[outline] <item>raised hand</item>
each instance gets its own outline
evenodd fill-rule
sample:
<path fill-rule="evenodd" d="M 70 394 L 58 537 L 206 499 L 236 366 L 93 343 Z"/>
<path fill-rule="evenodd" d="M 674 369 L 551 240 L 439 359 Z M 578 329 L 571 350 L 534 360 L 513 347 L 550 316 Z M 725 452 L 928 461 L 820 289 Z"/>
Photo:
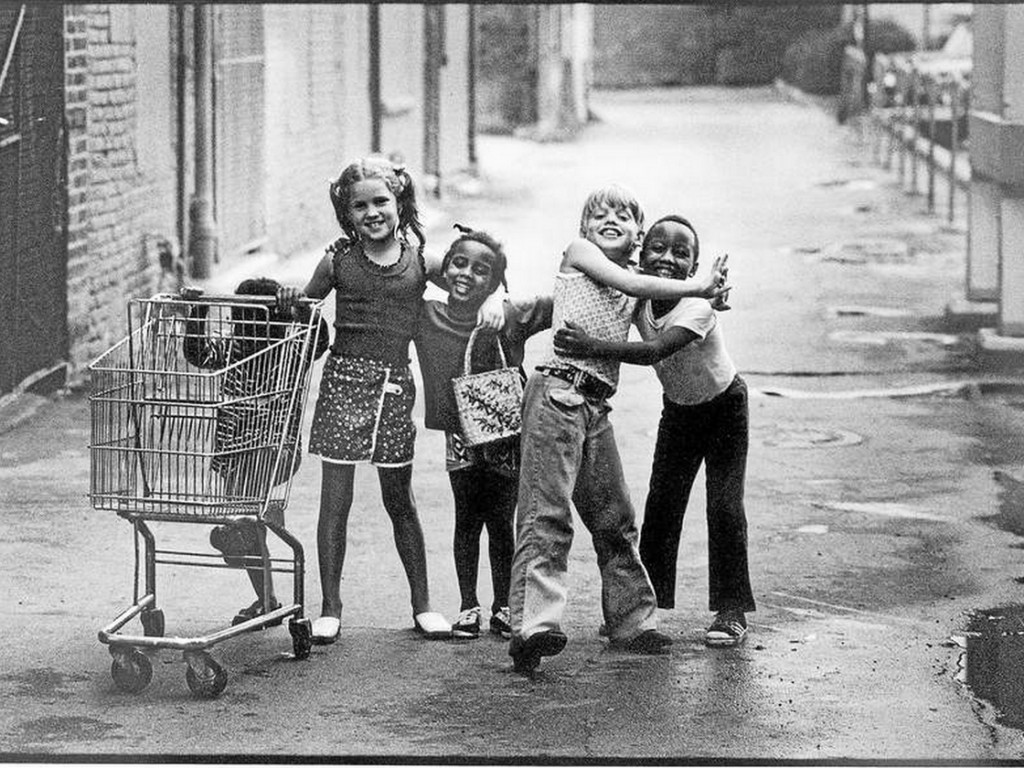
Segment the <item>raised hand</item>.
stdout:
<path fill-rule="evenodd" d="M 711 300 L 715 300 L 719 297 L 724 296 L 730 291 L 732 286 L 728 284 L 728 254 L 724 254 L 723 256 L 717 257 L 713 263 L 711 271 L 707 278 L 700 284 L 702 297 Z"/>

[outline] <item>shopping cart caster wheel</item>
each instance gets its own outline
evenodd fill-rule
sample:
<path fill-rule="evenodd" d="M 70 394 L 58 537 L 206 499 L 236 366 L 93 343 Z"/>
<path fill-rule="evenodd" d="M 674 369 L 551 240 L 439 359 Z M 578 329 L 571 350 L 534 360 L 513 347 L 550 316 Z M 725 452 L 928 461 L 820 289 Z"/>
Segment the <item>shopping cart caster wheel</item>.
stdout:
<path fill-rule="evenodd" d="M 312 625 L 310 619 L 306 618 L 298 619 L 292 618 L 289 623 L 289 629 L 293 642 L 293 652 L 295 660 L 302 660 L 306 659 L 310 656 L 312 645 Z"/>
<path fill-rule="evenodd" d="M 226 671 L 206 653 L 200 653 L 187 655 L 186 681 L 190 690 L 197 698 L 212 699 L 220 695 L 226 687 L 228 677 Z"/>
<path fill-rule="evenodd" d="M 145 611 L 141 614 L 140 619 L 144 629 L 144 635 L 148 637 L 164 637 L 165 623 L 163 611 L 158 609 Z"/>
<path fill-rule="evenodd" d="M 143 654 L 135 649 L 112 651 L 113 659 L 111 669 L 111 674 L 117 688 L 128 693 L 137 693 L 145 689 L 152 679 L 152 666 L 150 660 Z"/>

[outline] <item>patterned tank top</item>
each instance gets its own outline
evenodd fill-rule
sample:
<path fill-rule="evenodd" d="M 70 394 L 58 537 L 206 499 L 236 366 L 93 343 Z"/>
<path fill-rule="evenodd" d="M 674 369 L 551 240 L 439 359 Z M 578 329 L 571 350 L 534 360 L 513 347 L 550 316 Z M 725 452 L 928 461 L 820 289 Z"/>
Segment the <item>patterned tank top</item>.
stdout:
<path fill-rule="evenodd" d="M 335 340 L 331 349 L 333 354 L 377 360 L 389 365 L 407 365 L 409 361 L 409 345 L 418 325 L 426 283 L 426 269 L 421 253 L 410 244 L 404 244 L 399 260 L 393 265 L 381 267 L 369 260 L 363 253 L 361 245 L 340 239 L 327 248 L 333 259 L 333 283 L 336 294 Z"/>
<path fill-rule="evenodd" d="M 602 340 L 622 342 L 627 340 L 632 319 L 637 300 L 616 289 L 598 283 L 582 272 L 557 273 L 553 292 L 554 302 L 552 325 L 553 330 L 563 327 L 566 321 L 571 321 L 591 336 Z M 556 367 L 571 366 L 591 374 L 613 387 L 617 387 L 620 364 L 617 360 L 580 357 L 556 354 L 550 341 L 541 365 Z"/>

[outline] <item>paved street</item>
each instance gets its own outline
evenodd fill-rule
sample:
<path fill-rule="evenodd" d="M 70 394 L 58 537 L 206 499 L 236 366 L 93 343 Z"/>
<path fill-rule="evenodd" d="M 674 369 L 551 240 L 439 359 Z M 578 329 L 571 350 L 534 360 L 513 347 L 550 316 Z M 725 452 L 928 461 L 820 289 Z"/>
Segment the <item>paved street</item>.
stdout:
<path fill-rule="evenodd" d="M 667 657 L 638 657 L 612 652 L 598 635 L 600 583 L 588 534 L 580 525 L 570 558 L 569 645 L 531 680 L 512 674 L 506 644 L 490 636 L 468 642 L 425 642 L 413 633 L 407 590 L 372 470 L 358 471 L 343 590 L 346 601 L 339 644 L 294 662 L 287 630 L 280 627 L 219 645 L 212 652 L 230 674 L 226 691 L 213 702 L 191 698 L 180 653 L 156 654 L 153 683 L 137 696 L 117 692 L 97 632 L 131 601 L 133 549 L 129 524 L 89 504 L 89 405 L 82 394 L 45 399 L 28 396 L 8 409 L 9 429 L 0 433 L 0 585 L 8 598 L 0 608 L 0 754 L 7 756 L 277 755 L 422 761 L 508 759 L 526 763 L 565 760 L 990 760 L 1024 758 L 1024 741 L 1012 714 L 1023 702 L 1014 632 L 992 639 L 973 612 L 1016 617 L 1024 583 L 1024 400 L 1015 384 L 1020 371 L 983 370 L 973 361 L 973 335 L 953 334 L 943 322 L 946 305 L 964 291 L 964 212 L 952 226 L 872 162 L 870 146 L 819 108 L 766 89 L 698 89 L 595 93 L 595 121 L 573 142 L 538 144 L 512 137 L 480 138 L 481 181 L 431 205 L 431 248 L 444 249 L 454 221 L 492 231 L 508 247 L 512 294 L 547 292 L 562 246 L 576 234 L 582 200 L 594 186 L 616 180 L 638 191 L 651 221 L 666 212 L 685 213 L 700 230 L 704 267 L 717 253 L 729 252 L 733 310 L 721 316 L 730 352 L 752 388 L 747 494 L 752 579 L 758 604 L 746 645 L 736 649 L 708 649 L 701 640 L 708 620 L 704 493 L 697 483 L 684 530 L 676 610 L 664 614 L 662 627 L 677 640 Z M 441 435 L 419 431 L 414 486 L 426 535 L 434 607 L 453 617 L 459 603 L 451 554 L 452 518 Z M 220 626 L 250 597 L 240 572 L 169 568 L 158 575 L 168 634 L 200 634 Z M 612 415 L 635 505 L 643 507 L 661 392 L 652 370 L 625 366 Z M 314 617 L 319 607 L 314 544 L 320 468 L 308 459 L 297 474 L 287 512 L 289 528 L 308 546 L 307 603 Z M 302 285 L 319 256 L 259 262 L 274 277 Z M 207 527 L 165 524 L 160 540 L 201 546 Z M 490 599 L 486 560 L 481 567 L 481 599 Z M 547 334 L 532 340 L 527 360 L 535 360 Z"/>

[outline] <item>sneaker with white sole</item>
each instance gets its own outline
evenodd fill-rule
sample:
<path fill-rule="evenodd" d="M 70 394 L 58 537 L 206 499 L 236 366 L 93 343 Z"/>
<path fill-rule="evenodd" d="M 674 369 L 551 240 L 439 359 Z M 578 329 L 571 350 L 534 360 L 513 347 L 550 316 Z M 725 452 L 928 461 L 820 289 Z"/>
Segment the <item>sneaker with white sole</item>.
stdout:
<path fill-rule="evenodd" d="M 452 636 L 458 638 L 478 638 L 480 634 L 481 620 L 481 609 L 478 605 L 474 607 L 461 611 L 456 620 L 452 626 Z"/>
<path fill-rule="evenodd" d="M 708 646 L 721 647 L 736 646 L 743 642 L 747 633 L 747 627 L 744 612 L 736 610 L 726 610 L 718 613 L 711 625 L 706 631 L 705 642 Z"/>
<path fill-rule="evenodd" d="M 505 639 L 511 638 L 510 609 L 507 605 L 492 613 L 490 620 L 490 632 Z"/>

